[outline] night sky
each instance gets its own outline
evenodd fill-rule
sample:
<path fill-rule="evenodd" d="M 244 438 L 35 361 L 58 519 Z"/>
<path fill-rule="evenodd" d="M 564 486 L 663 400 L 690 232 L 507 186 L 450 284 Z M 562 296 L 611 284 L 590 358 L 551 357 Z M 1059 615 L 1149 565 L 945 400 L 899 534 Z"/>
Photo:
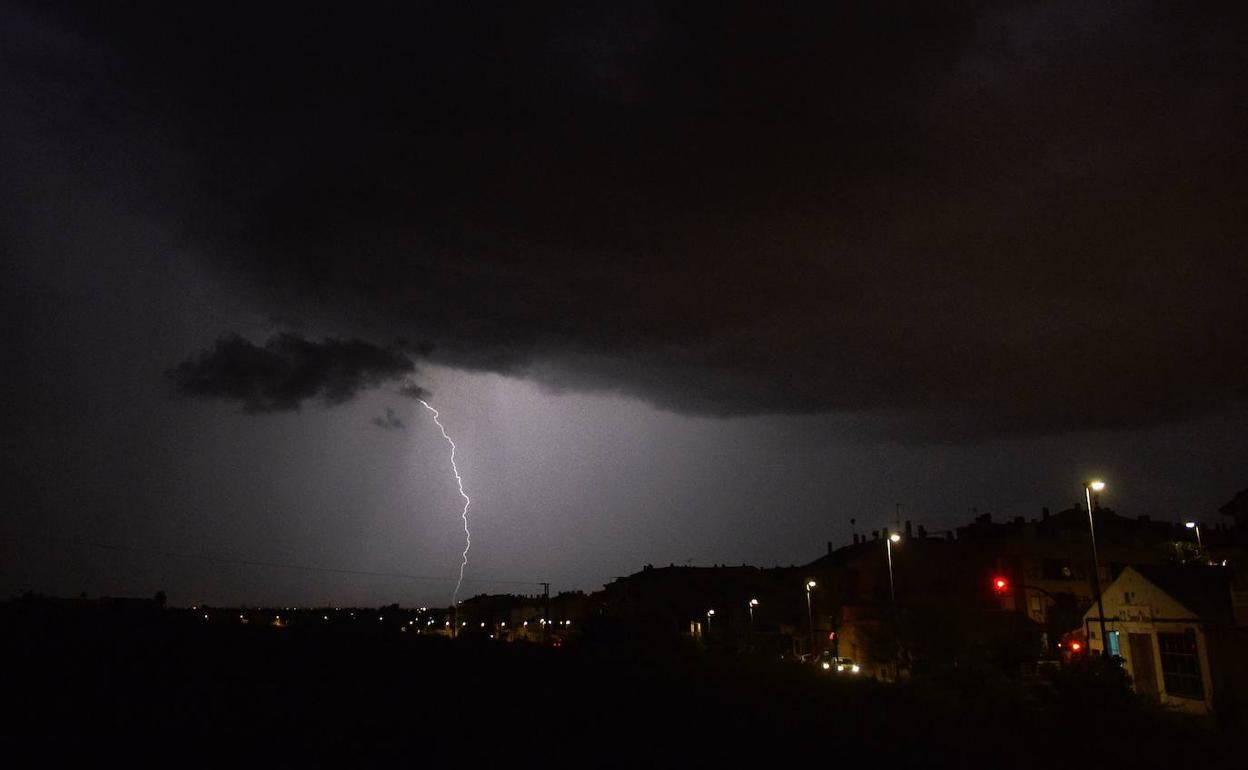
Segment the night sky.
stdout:
<path fill-rule="evenodd" d="M 440 409 L 472 502 L 473 543 L 465 592 L 594 588 L 647 564 L 799 564 L 859 533 L 908 518 L 935 531 L 967 522 L 972 507 L 1004 518 L 1074 505 L 1091 474 L 1110 482 L 1102 501 L 1123 514 L 1218 521 L 1217 507 L 1248 485 L 1248 77 L 1244 4 L 1205 2 L 867 2 L 777 3 L 305 3 L 0 3 L 0 382 L 0 592 L 145 595 L 164 588 L 173 602 L 448 604 L 464 541 L 448 448 L 417 397 Z M 295 570 L 229 560 L 427 576 L 429 580 Z"/>

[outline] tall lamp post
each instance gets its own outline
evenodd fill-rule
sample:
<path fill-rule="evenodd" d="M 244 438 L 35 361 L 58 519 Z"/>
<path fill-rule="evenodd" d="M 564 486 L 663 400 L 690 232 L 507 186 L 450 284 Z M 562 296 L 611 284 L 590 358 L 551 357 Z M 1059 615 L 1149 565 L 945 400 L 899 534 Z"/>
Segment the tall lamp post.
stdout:
<path fill-rule="evenodd" d="M 715 614 L 715 609 L 709 609 L 706 613 L 707 621 L 707 628 L 706 626 L 707 635 L 709 636 L 712 620 Z"/>
<path fill-rule="evenodd" d="M 1203 551 L 1203 545 L 1201 539 L 1200 527 L 1197 521 L 1187 521 L 1184 526 L 1189 529 L 1194 529 L 1198 544 L 1198 549 Z"/>
<path fill-rule="evenodd" d="M 1101 480 L 1093 480 L 1085 483 L 1085 498 L 1087 503 L 1093 562 L 1093 589 L 1096 595 L 1102 652 L 1103 658 L 1109 654 L 1108 640 L 1105 622 L 1103 604 L 1099 582 L 1099 562 L 1097 553 L 1091 496 L 1092 491 L 1101 492 L 1105 487 L 1105 483 Z"/>
<path fill-rule="evenodd" d="M 759 601 L 756 597 L 749 600 L 747 605 L 749 613 L 750 625 L 750 637 L 749 642 L 751 650 L 754 648 L 755 628 L 754 616 L 755 608 L 759 605 Z"/>
<path fill-rule="evenodd" d="M 813 590 L 816 586 L 816 581 L 812 580 L 808 580 L 805 586 L 807 608 L 808 610 L 808 625 L 810 641 L 810 652 L 813 662 L 815 651 L 815 638 L 813 626 L 812 599 L 811 595 Z"/>
<path fill-rule="evenodd" d="M 899 659 L 901 647 L 898 615 L 896 602 L 891 551 L 892 545 L 900 542 L 901 536 L 894 532 L 885 539 L 888 568 L 892 622 L 895 644 L 895 657 Z"/>
<path fill-rule="evenodd" d="M 894 615 L 896 610 L 895 592 L 893 574 L 893 568 L 891 554 L 891 548 L 894 543 L 898 543 L 901 539 L 899 534 L 893 532 L 886 540 L 886 547 L 890 593 L 890 601 L 893 607 Z"/>

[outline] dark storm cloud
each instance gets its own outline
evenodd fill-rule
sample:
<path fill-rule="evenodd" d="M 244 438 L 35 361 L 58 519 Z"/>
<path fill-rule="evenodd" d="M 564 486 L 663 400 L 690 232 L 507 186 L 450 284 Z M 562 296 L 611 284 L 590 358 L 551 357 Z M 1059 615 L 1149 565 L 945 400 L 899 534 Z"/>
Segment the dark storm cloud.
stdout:
<path fill-rule="evenodd" d="M 260 347 L 237 335 L 228 335 L 218 340 L 210 349 L 180 363 L 168 373 L 178 393 L 189 396 L 238 402 L 250 413 L 298 410 L 304 401 L 320 398 L 328 405 L 340 404 L 352 399 L 360 391 L 409 376 L 416 369 L 411 360 L 401 352 L 379 348 L 361 341 L 327 339 L 311 341 L 292 334 L 279 334 Z M 382 427 L 402 427 L 393 420 Z"/>
<path fill-rule="evenodd" d="M 386 408 L 384 415 L 376 417 L 372 420 L 372 424 L 384 430 L 396 430 L 403 429 L 405 426 L 403 422 L 395 413 L 392 408 Z"/>
<path fill-rule="evenodd" d="M 915 0 L 776 7 L 772 4 L 433 4 L 362 13 L 340 6 L 288 9 L 212 4 L 131 4 L 75 19 L 71 25 L 117 61 L 108 81 L 142 103 L 184 161 L 191 202 L 179 217 L 188 244 L 278 313 L 367 334 L 409 333 L 438 341 L 442 362 L 536 377 L 554 388 L 620 390 L 678 411 L 714 414 L 838 411 L 892 414 L 924 434 L 952 438 L 1158 424 L 1228 407 L 1245 396 L 1246 259 L 1244 19 L 1239 3 L 946 2 Z M 277 408 L 291 400 L 263 392 L 251 408 Z"/>
<path fill-rule="evenodd" d="M 409 398 L 418 399 L 426 399 L 431 395 L 429 391 L 413 382 L 409 380 L 404 382 L 398 390 L 399 394 Z"/>

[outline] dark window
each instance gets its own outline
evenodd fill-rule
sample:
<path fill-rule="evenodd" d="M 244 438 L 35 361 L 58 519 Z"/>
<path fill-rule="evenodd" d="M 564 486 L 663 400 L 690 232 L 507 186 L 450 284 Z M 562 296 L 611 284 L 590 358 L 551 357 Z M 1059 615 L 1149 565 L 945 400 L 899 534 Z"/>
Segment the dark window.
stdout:
<path fill-rule="evenodd" d="M 1183 633 L 1157 633 L 1166 693 L 1174 696 L 1198 699 L 1203 699 L 1204 695 L 1195 632 L 1190 629 Z"/>

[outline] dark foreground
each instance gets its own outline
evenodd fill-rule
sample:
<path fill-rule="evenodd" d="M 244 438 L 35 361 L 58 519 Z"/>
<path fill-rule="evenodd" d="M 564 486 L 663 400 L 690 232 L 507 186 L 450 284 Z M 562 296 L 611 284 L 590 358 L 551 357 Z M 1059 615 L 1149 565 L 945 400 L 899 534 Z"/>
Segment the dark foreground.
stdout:
<path fill-rule="evenodd" d="M 54 757 L 66 751 L 84 751 L 111 765 L 120 757 L 130 765 L 403 766 L 438 765 L 662 766 L 864 762 L 873 767 L 1002 767 L 1189 766 L 1234 758 L 1233 736 L 1206 725 L 1155 712 L 1088 677 L 1040 687 L 986 674 L 965 675 L 895 687 L 819 677 L 804 667 L 696 654 L 694 650 L 645 648 L 621 634 L 559 649 L 418 637 L 384 630 L 303 630 L 199 625 L 170 615 L 122 623 L 71 617 L 19 617 L 3 618 L 4 706 L 0 727 L 6 757 Z"/>

